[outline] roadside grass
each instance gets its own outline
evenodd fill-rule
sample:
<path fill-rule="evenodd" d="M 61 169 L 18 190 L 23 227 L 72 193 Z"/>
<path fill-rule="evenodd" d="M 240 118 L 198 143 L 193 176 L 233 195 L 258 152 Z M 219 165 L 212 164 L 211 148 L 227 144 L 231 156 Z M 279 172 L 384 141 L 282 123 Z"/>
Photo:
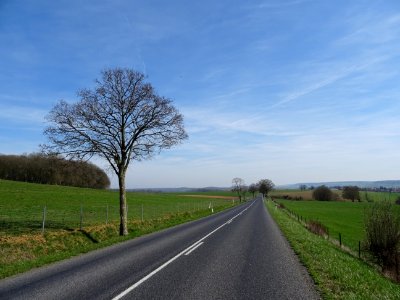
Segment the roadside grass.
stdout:
<path fill-rule="evenodd" d="M 321 294 L 324 299 L 400 299 L 400 286 L 385 278 L 375 269 L 364 262 L 344 252 L 339 248 L 323 238 L 311 233 L 300 224 L 281 210 L 275 207 L 271 201 L 268 201 L 266 205 L 271 214 L 288 240 L 290 244 L 308 270 Z"/>
<path fill-rule="evenodd" d="M 118 210 L 112 211 L 113 206 L 118 207 L 118 192 L 106 190 L 97 190 L 33 184 L 0 180 L 0 279 L 41 266 L 146 234 L 203 217 L 212 214 L 211 206 L 215 213 L 231 207 L 238 204 L 232 193 L 227 195 L 218 193 L 216 198 L 209 192 L 202 197 L 200 192 L 196 197 L 178 193 L 173 194 L 155 193 L 127 193 L 129 209 L 128 218 L 129 235 L 125 237 L 119 237 L 119 217 Z M 42 234 L 43 207 L 46 206 L 46 217 L 44 234 Z M 82 221 L 82 229 L 80 228 L 81 208 L 83 208 Z"/>

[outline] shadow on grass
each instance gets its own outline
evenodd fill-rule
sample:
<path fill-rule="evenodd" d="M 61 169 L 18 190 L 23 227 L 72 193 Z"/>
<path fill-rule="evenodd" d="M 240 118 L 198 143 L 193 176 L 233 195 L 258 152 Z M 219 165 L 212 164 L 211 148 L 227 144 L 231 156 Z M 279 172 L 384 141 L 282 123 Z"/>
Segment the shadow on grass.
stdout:
<path fill-rule="evenodd" d="M 42 230 L 42 222 L 37 220 L 0 220 L 0 233 L 13 234 L 27 234 L 41 232 Z M 64 222 L 49 221 L 45 223 L 45 231 L 50 229 L 54 229 L 70 231 L 74 230 L 73 226 L 70 226 Z"/>
<path fill-rule="evenodd" d="M 93 237 L 90 233 L 84 230 L 78 230 L 91 241 L 94 243 L 97 243 L 95 244 L 99 243 L 99 241 Z"/>

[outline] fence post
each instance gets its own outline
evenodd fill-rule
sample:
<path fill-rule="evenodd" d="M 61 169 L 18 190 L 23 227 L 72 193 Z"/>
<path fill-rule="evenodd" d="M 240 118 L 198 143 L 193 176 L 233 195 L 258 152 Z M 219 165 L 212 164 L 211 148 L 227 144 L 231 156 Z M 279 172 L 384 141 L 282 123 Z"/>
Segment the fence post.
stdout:
<path fill-rule="evenodd" d="M 43 209 L 42 225 L 42 234 L 44 234 L 45 227 L 46 213 L 46 206 L 44 206 Z"/>
<path fill-rule="evenodd" d="M 81 203 L 80 212 L 80 230 L 82 230 L 83 216 L 83 206 Z"/>
<path fill-rule="evenodd" d="M 141 204 L 141 220 L 143 223 L 144 219 L 144 213 L 143 204 Z"/>

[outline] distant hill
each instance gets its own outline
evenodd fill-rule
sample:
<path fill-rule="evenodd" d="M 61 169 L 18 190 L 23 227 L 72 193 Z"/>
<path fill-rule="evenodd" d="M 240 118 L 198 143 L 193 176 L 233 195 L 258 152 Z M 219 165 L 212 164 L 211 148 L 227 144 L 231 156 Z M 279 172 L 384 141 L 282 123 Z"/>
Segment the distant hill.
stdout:
<path fill-rule="evenodd" d="M 378 189 L 382 187 L 387 189 L 391 188 L 396 189 L 400 188 L 400 180 L 383 180 L 381 181 L 349 181 L 327 182 L 315 182 L 301 183 L 282 185 L 275 187 L 278 189 L 298 189 L 300 185 L 306 185 L 308 188 L 313 186 L 316 187 L 323 185 L 330 187 L 356 186 L 363 188 Z"/>

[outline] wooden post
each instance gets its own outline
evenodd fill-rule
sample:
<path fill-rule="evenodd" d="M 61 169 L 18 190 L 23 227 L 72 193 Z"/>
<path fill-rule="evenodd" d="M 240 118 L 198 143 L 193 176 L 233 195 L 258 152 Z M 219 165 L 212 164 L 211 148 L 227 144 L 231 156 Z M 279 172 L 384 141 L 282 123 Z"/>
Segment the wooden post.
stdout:
<path fill-rule="evenodd" d="M 108 204 L 107 203 L 106 210 L 106 224 L 108 224 L 109 210 Z"/>
<path fill-rule="evenodd" d="M 83 224 L 82 225 L 83 221 L 83 206 L 81 203 L 80 212 L 80 230 L 82 230 Z"/>
<path fill-rule="evenodd" d="M 46 213 L 46 206 L 44 206 L 43 209 L 42 225 L 42 234 L 44 234 L 45 227 Z"/>

